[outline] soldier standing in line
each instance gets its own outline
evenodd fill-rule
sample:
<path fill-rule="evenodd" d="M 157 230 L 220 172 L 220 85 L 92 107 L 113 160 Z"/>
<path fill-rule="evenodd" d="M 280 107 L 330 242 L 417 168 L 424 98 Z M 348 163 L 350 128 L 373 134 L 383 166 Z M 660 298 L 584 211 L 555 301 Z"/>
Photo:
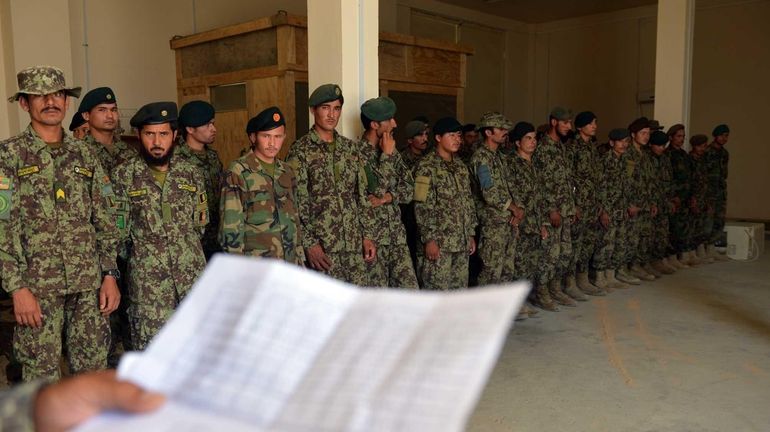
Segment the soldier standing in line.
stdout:
<path fill-rule="evenodd" d="M 62 347 L 65 346 L 70 373 L 77 373 L 106 368 L 110 337 L 107 317 L 119 306 L 120 295 L 117 285 L 118 273 L 115 260 L 119 236 L 110 214 L 108 201 L 113 197 L 112 185 L 93 149 L 64 133 L 62 122 L 69 104 L 68 96 L 79 96 L 81 87 L 67 88 L 62 70 L 48 66 L 37 66 L 22 70 L 17 76 L 19 89 L 8 101 L 17 101 L 30 117 L 30 124 L 24 132 L 1 143 L 0 164 L 0 268 L 4 289 L 12 298 L 17 325 L 14 331 L 14 356 L 22 366 L 23 381 L 39 378 L 59 379 Z"/>
<path fill-rule="evenodd" d="M 467 167 L 456 155 L 461 145 L 461 134 L 462 126 L 455 118 L 447 117 L 437 121 L 433 128 L 433 133 L 436 143 L 436 150 L 428 154 L 418 163 L 415 172 L 415 190 L 414 195 L 416 219 L 423 247 L 418 256 L 418 269 L 422 289 L 443 290 L 463 288 L 468 287 L 469 269 L 469 256 L 477 250 L 474 235 L 477 222 L 473 198 L 470 186 L 470 177 Z"/>
<path fill-rule="evenodd" d="M 692 161 L 688 154 L 683 147 L 685 140 L 685 127 L 681 124 L 675 124 L 668 129 L 667 134 L 670 140 L 670 144 L 667 151 L 672 167 L 672 181 L 673 193 L 678 203 L 676 211 L 671 214 L 669 219 L 670 229 L 670 239 L 674 255 L 679 255 L 680 267 L 688 268 L 699 263 L 693 252 L 689 247 L 689 204 L 692 193 L 692 189 L 690 180 L 692 175 Z"/>
<path fill-rule="evenodd" d="M 555 269 L 555 258 L 549 254 L 551 249 L 549 233 L 548 211 L 542 185 L 541 173 L 538 172 L 532 160 L 537 145 L 535 126 L 526 122 L 518 122 L 509 133 L 509 140 L 517 151 L 507 158 L 509 166 L 509 185 L 523 205 L 523 214 L 518 226 L 518 239 L 515 249 L 514 259 L 516 263 L 515 273 L 517 277 L 531 280 L 534 286 L 529 298 L 535 306 L 548 311 L 557 312 L 559 308 L 551 297 L 548 285 L 554 277 Z"/>
<path fill-rule="evenodd" d="M 113 91 L 108 87 L 99 87 L 88 92 L 81 101 L 78 112 L 89 125 L 89 133 L 84 139 L 88 145 L 92 147 L 98 156 L 104 170 L 110 175 L 116 166 L 127 160 L 137 156 L 136 150 L 120 139 L 117 132 L 119 125 L 119 114 L 116 98 Z"/>
<path fill-rule="evenodd" d="M 141 142 L 140 155 L 118 166 L 113 173 L 116 194 L 123 203 L 120 207 L 128 209 L 119 216 L 126 220 L 122 238 L 128 245 L 129 319 L 134 349 L 143 350 L 169 318 L 189 290 L 205 266 L 205 258 L 200 241 L 208 220 L 208 207 L 205 185 L 198 168 L 174 154 L 177 124 L 177 108 L 174 102 L 157 102 L 143 105 L 129 122 L 137 131 Z"/>
<path fill-rule="evenodd" d="M 306 257 L 311 268 L 324 272 L 335 278 L 362 286 L 368 284 L 369 279 L 365 265 L 374 261 L 376 257 L 376 246 L 374 241 L 376 225 L 371 206 L 367 198 L 367 180 L 364 168 L 367 159 L 362 145 L 339 134 L 336 129 L 342 110 L 344 99 L 341 89 L 335 84 L 324 84 L 313 91 L 308 102 L 314 123 L 310 131 L 292 145 L 287 158 L 297 177 L 297 206 L 302 227 L 302 239 Z"/>
<path fill-rule="evenodd" d="M 80 113 L 75 113 L 72 118 L 68 129 L 72 134 L 73 137 L 77 139 L 83 139 L 90 133 L 89 124 L 85 120 Z"/>
<path fill-rule="evenodd" d="M 301 242 L 300 223 L 295 203 L 296 179 L 293 169 L 286 163 L 277 158 L 286 136 L 285 118 L 277 107 L 269 107 L 247 122 L 246 132 L 252 147 L 252 151 L 231 163 L 225 175 L 221 194 L 219 238 L 224 252 L 250 256 L 278 258 L 304 267 L 305 257 Z"/>
<path fill-rule="evenodd" d="M 573 173 L 571 161 L 566 147 L 569 133 L 572 127 L 572 111 L 557 106 L 550 112 L 548 130 L 538 143 L 532 159 L 536 169 L 541 174 L 549 220 L 552 228 L 549 253 L 555 263 L 554 277 L 549 283 L 550 296 L 559 304 L 572 307 L 576 306 L 575 300 L 586 301 L 587 297 L 574 285 L 568 284 L 562 289 L 562 281 L 574 268 L 574 257 L 571 234 L 571 227 L 577 215 L 572 179 Z"/>
<path fill-rule="evenodd" d="M 457 153 L 457 155 L 466 165 L 470 165 L 470 160 L 472 156 L 479 144 L 480 136 L 476 124 L 469 123 L 462 126 L 462 134 L 461 136 L 462 140 L 460 149 Z"/>
<path fill-rule="evenodd" d="M 601 173 L 598 168 L 599 162 L 598 151 L 594 143 L 597 129 L 597 117 L 593 112 L 586 111 L 576 114 L 574 124 L 577 131 L 575 138 L 567 149 L 571 152 L 573 166 L 573 174 L 572 178 L 575 190 L 576 212 L 576 217 L 571 231 L 575 262 L 576 266 L 567 275 L 567 286 L 576 286 L 585 294 L 596 296 L 602 296 L 607 294 L 589 281 L 589 265 L 595 249 L 598 223 L 598 206 L 596 192 Z"/>
<path fill-rule="evenodd" d="M 377 258 L 368 265 L 370 280 L 369 285 L 383 287 L 418 288 L 418 283 L 407 245 L 406 232 L 403 224 L 400 205 L 410 203 L 413 197 L 414 187 L 413 176 L 401 159 L 401 154 L 397 151 L 393 134 L 396 124 L 394 117 L 397 108 L 392 99 L 385 97 L 377 97 L 366 101 L 361 107 L 361 120 L 365 130 L 361 140 L 367 162 L 365 168 L 368 198 L 377 227 L 375 241 L 378 249 Z"/>
<path fill-rule="evenodd" d="M 658 213 L 652 220 L 652 234 L 650 255 L 652 260 L 651 264 L 652 268 L 664 274 L 674 274 L 677 269 L 667 262 L 667 253 L 670 248 L 669 235 L 669 215 L 676 211 L 677 201 L 674 196 L 672 183 L 673 171 L 670 160 L 665 152 L 666 145 L 669 140 L 667 134 L 657 129 L 651 135 L 649 144 L 651 159 L 653 163 L 655 184 L 652 191 L 658 208 Z"/>
<path fill-rule="evenodd" d="M 221 251 L 217 236 L 219 227 L 219 206 L 223 166 L 216 151 L 211 147 L 216 138 L 215 115 L 215 108 L 206 101 L 196 100 L 183 105 L 179 112 L 179 131 L 180 139 L 179 146 L 175 151 L 179 157 L 198 167 L 205 184 L 205 190 L 209 205 L 208 211 L 209 219 L 202 241 L 203 250 L 208 262 L 213 254 Z"/>
<path fill-rule="evenodd" d="M 708 146 L 708 136 L 701 134 L 690 137 L 691 150 L 689 154 L 692 162 L 692 174 L 691 181 L 692 195 L 689 203 L 691 215 L 689 226 L 690 238 L 690 248 L 695 250 L 696 256 L 701 263 L 709 264 L 715 261 L 706 254 L 705 244 L 711 234 L 711 227 L 708 222 L 714 210 L 708 199 L 708 168 L 705 157 Z"/>
<path fill-rule="evenodd" d="M 715 244 L 723 239 L 725 222 L 727 197 L 727 182 L 729 159 L 729 152 L 725 149 L 730 133 L 729 127 L 725 124 L 720 124 L 714 128 L 712 132 L 713 140 L 706 151 L 705 158 L 708 171 L 708 198 L 714 209 L 711 233 L 706 246 L 708 256 L 718 261 L 725 261 L 730 259 L 716 250 Z"/>
<path fill-rule="evenodd" d="M 428 146 L 428 141 L 429 129 L 428 124 L 420 120 L 413 120 L 406 124 L 404 130 L 406 137 L 406 146 L 401 152 L 402 159 L 407 168 L 412 172 L 418 161 L 425 155 Z"/>

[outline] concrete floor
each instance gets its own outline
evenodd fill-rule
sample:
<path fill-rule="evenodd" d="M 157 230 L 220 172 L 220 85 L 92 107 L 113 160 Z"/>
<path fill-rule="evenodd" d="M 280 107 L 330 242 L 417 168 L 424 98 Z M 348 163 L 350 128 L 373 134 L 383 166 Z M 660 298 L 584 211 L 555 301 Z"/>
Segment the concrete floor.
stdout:
<path fill-rule="evenodd" d="M 563 308 L 558 314 L 541 311 L 537 318 L 517 323 L 510 333 L 495 369 L 468 425 L 468 431 L 770 431 L 770 252 L 753 262 L 728 261 L 680 271 L 673 275 L 626 290 L 618 290 L 606 297 L 595 297 L 575 308 Z"/>

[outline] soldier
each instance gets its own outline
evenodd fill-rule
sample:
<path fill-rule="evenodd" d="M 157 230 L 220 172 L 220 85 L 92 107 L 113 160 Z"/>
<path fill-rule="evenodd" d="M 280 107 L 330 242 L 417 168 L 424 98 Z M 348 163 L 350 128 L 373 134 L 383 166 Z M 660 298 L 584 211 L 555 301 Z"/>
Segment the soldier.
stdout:
<path fill-rule="evenodd" d="M 469 123 L 462 126 L 462 140 L 460 150 L 456 153 L 466 165 L 470 165 L 470 160 L 472 156 L 479 144 L 479 134 L 476 125 L 471 123 Z"/>
<path fill-rule="evenodd" d="M 712 226 L 710 237 L 707 242 L 707 255 L 718 261 L 725 261 L 730 259 L 716 251 L 715 243 L 722 240 L 725 223 L 727 196 L 727 186 L 726 182 L 728 174 L 729 152 L 724 148 L 729 139 L 730 130 L 726 124 L 720 124 L 713 129 L 712 134 L 714 139 L 706 151 L 705 158 L 708 171 L 708 198 L 714 210 Z"/>
<path fill-rule="evenodd" d="M 216 138 L 215 115 L 215 108 L 206 101 L 196 100 L 183 105 L 179 112 L 179 132 L 180 138 L 179 147 L 176 151 L 177 155 L 199 168 L 206 187 L 205 191 L 209 206 L 208 210 L 209 218 L 202 241 L 204 253 L 208 262 L 213 254 L 221 251 L 218 239 L 220 191 L 223 166 L 216 151 L 211 147 Z"/>
<path fill-rule="evenodd" d="M 392 99 L 385 97 L 379 97 L 366 101 L 361 107 L 361 120 L 365 129 L 362 139 L 364 153 L 367 157 L 366 173 L 368 198 L 377 227 L 375 240 L 378 250 L 377 257 L 369 266 L 370 286 L 388 287 L 419 288 L 407 244 L 405 227 L 401 222 L 401 211 L 399 205 L 411 203 L 414 190 L 413 176 L 402 160 L 400 153 L 395 150 L 395 141 L 392 135 L 396 125 L 394 118 L 396 106 Z"/>
<path fill-rule="evenodd" d="M 462 126 L 455 118 L 447 117 L 437 121 L 432 130 L 437 148 L 420 160 L 415 171 L 415 213 L 421 241 L 423 246 L 418 255 L 418 269 L 422 289 L 444 290 L 468 287 L 469 257 L 476 249 L 474 234 L 477 223 L 472 193 L 470 187 L 470 177 L 467 167 L 456 155 L 461 145 L 461 134 Z"/>
<path fill-rule="evenodd" d="M 374 240 L 375 220 L 371 213 L 371 206 L 367 198 L 367 181 L 364 169 L 366 158 L 362 145 L 340 135 L 336 130 L 344 101 L 341 89 L 335 84 L 324 84 L 313 91 L 308 102 L 315 123 L 310 131 L 292 145 L 287 160 L 294 169 L 297 177 L 297 207 L 299 211 L 305 254 L 311 268 L 324 272 L 335 278 L 359 285 L 366 285 L 369 279 L 366 270 L 366 263 L 372 263 L 376 257 L 376 247 Z"/>
<path fill-rule="evenodd" d="M 276 157 L 281 150 L 285 137 L 285 119 L 278 107 L 269 107 L 248 121 L 246 132 L 253 149 L 250 153 L 232 162 L 224 176 L 220 206 L 222 222 L 219 231 L 219 238 L 224 252 L 252 256 L 282 259 L 304 267 L 305 258 L 302 246 L 299 219 L 295 204 L 296 178 L 291 167 Z"/>
<path fill-rule="evenodd" d="M 523 216 L 518 224 L 518 239 L 513 260 L 516 262 L 515 275 L 532 281 L 534 288 L 530 296 L 531 302 L 536 306 L 548 311 L 557 312 L 559 308 L 551 297 L 548 285 L 554 278 L 556 260 L 548 254 L 551 249 L 545 197 L 541 177 L 533 162 L 533 156 L 537 146 L 535 126 L 526 122 L 518 122 L 509 133 L 509 140 L 517 151 L 507 159 L 509 166 L 509 186 L 523 206 Z"/>
<path fill-rule="evenodd" d="M 84 139 L 95 151 L 99 158 L 103 168 L 110 175 L 114 168 L 121 163 L 136 156 L 136 151 L 126 143 L 122 141 L 116 132 L 119 126 L 119 116 L 116 98 L 113 91 L 107 87 L 99 87 L 88 92 L 83 98 L 79 107 L 78 112 L 89 125 L 89 133 Z"/>
<path fill-rule="evenodd" d="M 123 227 L 122 238 L 128 245 L 129 320 L 134 349 L 143 350 L 172 314 L 179 303 L 189 291 L 206 264 L 200 241 L 208 220 L 208 207 L 205 185 L 197 167 L 174 154 L 177 124 L 177 108 L 174 102 L 156 102 L 142 106 L 131 119 L 131 126 L 136 129 L 141 142 L 140 155 L 118 166 L 113 173 L 113 179 L 123 212 L 118 215 L 118 226 Z"/>
<path fill-rule="evenodd" d="M 81 87 L 67 88 L 62 70 L 49 66 L 34 66 L 17 73 L 19 89 L 8 101 L 18 101 L 22 109 L 30 114 L 30 124 L 24 132 L 1 143 L 0 164 L 0 270 L 5 291 L 12 297 L 17 325 L 14 330 L 14 356 L 22 366 L 23 381 L 44 377 L 58 380 L 62 347 L 64 345 L 70 373 L 106 368 L 110 338 L 107 316 L 117 308 L 121 299 L 116 280 L 119 276 L 115 262 L 118 240 L 118 233 L 110 216 L 108 201 L 113 198 L 112 185 L 92 148 L 64 133 L 62 122 L 69 104 L 68 96 L 79 96 Z"/>
<path fill-rule="evenodd" d="M 577 131 L 575 138 L 569 148 L 572 158 L 573 174 L 572 178 L 575 191 L 576 215 L 571 231 L 574 259 L 577 267 L 569 270 L 568 277 L 568 285 L 576 285 L 585 294 L 596 296 L 606 295 L 605 291 L 590 283 L 588 275 L 589 264 L 594 253 L 598 223 L 598 206 L 596 192 L 601 173 L 598 168 L 599 162 L 599 156 L 598 151 L 594 143 L 597 129 L 597 117 L 593 112 L 585 111 L 576 115 L 574 125 Z"/>
<path fill-rule="evenodd" d="M 72 134 L 74 138 L 83 140 L 90 132 L 89 125 L 85 120 L 80 113 L 75 113 L 72 118 L 68 129 Z"/>
<path fill-rule="evenodd" d="M 428 124 L 420 120 L 412 120 L 404 127 L 407 146 L 401 152 L 402 159 L 407 168 L 412 171 L 421 157 L 425 154 L 428 147 L 428 133 L 429 131 Z"/>
<path fill-rule="evenodd" d="M 707 150 L 708 136 L 701 134 L 690 137 L 691 150 L 689 154 L 692 162 L 692 174 L 690 181 L 692 192 L 689 205 L 691 214 L 689 226 L 690 238 L 690 248 L 696 251 L 696 256 L 700 263 L 711 264 L 714 260 L 707 255 L 705 245 L 711 233 L 711 228 L 709 221 L 713 214 L 714 209 L 708 198 L 708 168 L 705 156 Z"/>
<path fill-rule="evenodd" d="M 651 159 L 653 163 L 655 184 L 652 190 L 654 199 L 658 208 L 658 214 L 652 218 L 652 233 L 650 254 L 652 260 L 651 264 L 652 268 L 664 274 L 674 274 L 677 269 L 667 262 L 667 254 L 670 248 L 669 237 L 669 215 L 676 211 L 677 201 L 673 193 L 673 187 L 672 183 L 673 171 L 670 160 L 665 152 L 666 145 L 669 140 L 667 134 L 657 129 L 651 135 L 649 144 Z"/>
<path fill-rule="evenodd" d="M 576 306 L 575 300 L 586 301 L 587 297 L 569 279 L 566 287 L 562 290 L 562 281 L 575 267 L 571 236 L 571 229 L 576 213 L 576 208 L 572 182 L 573 171 L 565 143 L 572 126 L 572 111 L 557 106 L 550 112 L 548 130 L 538 143 L 533 156 L 533 162 L 537 171 L 541 174 L 549 220 L 552 228 L 549 254 L 554 261 L 554 277 L 549 283 L 550 296 L 559 304 L 572 307 Z"/>
<path fill-rule="evenodd" d="M 685 127 L 681 124 L 675 124 L 669 128 L 667 132 L 670 142 L 667 152 L 672 168 L 672 192 L 678 204 L 675 211 L 669 215 L 669 235 L 674 258 L 679 258 L 674 262 L 680 262 L 679 268 L 688 268 L 692 265 L 697 265 L 697 259 L 689 248 L 689 235 L 688 231 L 689 215 L 689 205 L 691 194 L 691 187 L 690 180 L 692 173 L 691 159 L 683 147 L 685 140 Z"/>

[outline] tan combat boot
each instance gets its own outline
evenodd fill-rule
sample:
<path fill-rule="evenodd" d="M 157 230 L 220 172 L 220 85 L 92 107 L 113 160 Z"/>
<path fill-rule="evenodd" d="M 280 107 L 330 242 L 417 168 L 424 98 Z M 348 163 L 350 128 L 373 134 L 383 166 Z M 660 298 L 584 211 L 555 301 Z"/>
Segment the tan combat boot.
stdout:
<path fill-rule="evenodd" d="M 697 247 L 696 252 L 696 257 L 702 262 L 706 264 L 710 264 L 714 262 L 715 261 L 706 254 L 706 250 L 704 244 L 700 243 Z"/>
<path fill-rule="evenodd" d="M 540 313 L 539 312 L 532 303 L 528 301 L 528 302 L 525 303 L 528 308 L 528 310 L 527 311 L 531 318 L 532 317 L 536 315 Z"/>
<path fill-rule="evenodd" d="M 686 263 L 689 265 L 694 267 L 703 264 L 697 257 L 693 249 L 689 251 L 685 252 L 686 259 Z"/>
<path fill-rule="evenodd" d="M 576 277 L 572 275 L 565 277 L 566 281 L 565 286 L 563 292 L 575 300 L 580 301 L 587 301 L 588 299 L 584 293 L 578 288 L 576 281 Z"/>
<path fill-rule="evenodd" d="M 675 273 L 680 269 L 674 265 L 668 258 L 669 257 L 665 257 L 660 260 L 661 264 L 662 263 L 663 267 L 670 271 L 672 273 L 668 273 L 671 274 Z"/>
<path fill-rule="evenodd" d="M 685 269 L 690 268 L 690 266 L 681 262 L 678 258 L 676 254 L 673 254 L 668 257 L 668 262 L 674 266 L 678 269 Z"/>
<path fill-rule="evenodd" d="M 729 257 L 726 256 L 718 252 L 715 246 L 711 244 L 710 244 L 706 246 L 706 250 L 707 256 L 711 258 L 716 261 L 722 262 L 725 261 L 729 261 Z"/>
<path fill-rule="evenodd" d="M 605 271 L 605 276 L 607 280 L 607 286 L 608 290 L 621 289 L 626 289 L 630 288 L 630 284 L 622 282 L 616 278 L 616 269 L 609 269 Z M 607 291 L 610 292 L 612 291 Z"/>
<path fill-rule="evenodd" d="M 642 269 L 649 274 L 653 275 L 656 279 L 662 277 L 663 273 L 652 267 L 652 266 L 649 262 L 642 265 L 641 266 Z"/>
<path fill-rule="evenodd" d="M 554 278 L 549 282 L 548 289 L 550 294 L 553 300 L 560 305 L 574 307 L 578 304 L 574 300 L 563 292 L 561 288 L 561 283 L 560 278 Z"/>
<path fill-rule="evenodd" d="M 647 272 L 637 263 L 634 263 L 629 269 L 629 273 L 635 277 L 641 280 L 649 281 L 653 281 L 657 278 L 654 275 Z"/>
<path fill-rule="evenodd" d="M 613 288 L 609 287 L 605 273 L 605 270 L 596 270 L 596 277 L 593 283 L 593 285 L 597 287 L 601 292 L 601 294 L 597 294 L 603 296 L 613 291 Z"/>
<path fill-rule="evenodd" d="M 590 283 L 589 278 L 587 272 L 582 272 L 577 274 L 577 286 L 583 293 L 594 296 L 603 296 L 607 294 L 601 288 Z"/>
<path fill-rule="evenodd" d="M 548 287 L 544 285 L 537 285 L 535 289 L 534 295 L 532 299 L 532 303 L 536 306 L 544 310 L 554 312 L 558 312 L 559 308 L 553 300 L 550 295 Z"/>
<path fill-rule="evenodd" d="M 651 268 L 662 274 L 672 274 L 676 271 L 666 266 L 662 260 L 658 260 L 649 264 Z"/>
<path fill-rule="evenodd" d="M 615 276 L 618 281 L 628 284 L 633 285 L 640 285 L 642 280 L 629 273 L 623 266 L 615 272 Z"/>

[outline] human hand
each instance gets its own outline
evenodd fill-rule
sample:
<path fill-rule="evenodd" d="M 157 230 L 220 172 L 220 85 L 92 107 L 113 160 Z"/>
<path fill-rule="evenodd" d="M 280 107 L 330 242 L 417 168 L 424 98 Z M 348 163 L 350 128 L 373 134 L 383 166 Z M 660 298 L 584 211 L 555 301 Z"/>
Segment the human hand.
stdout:
<path fill-rule="evenodd" d="M 364 261 L 368 263 L 374 262 L 376 258 L 376 247 L 374 242 L 370 239 L 364 238 L 362 242 L 362 245 Z"/>
<path fill-rule="evenodd" d="M 432 240 L 425 244 L 424 249 L 426 258 L 432 261 L 437 261 L 440 257 L 440 249 L 436 241 Z"/>
<path fill-rule="evenodd" d="M 42 325 L 42 312 L 38 301 L 30 289 L 25 287 L 13 292 L 12 297 L 13 300 L 14 314 L 16 321 L 19 325 L 28 326 L 34 328 L 40 328 Z"/>
<path fill-rule="evenodd" d="M 549 217 L 551 225 L 555 228 L 559 228 L 562 222 L 562 218 L 559 212 L 560 211 L 555 210 L 550 212 Z"/>
<path fill-rule="evenodd" d="M 383 135 L 379 141 L 379 145 L 382 152 L 388 155 L 392 155 L 395 150 L 396 146 L 396 142 L 392 135 L 392 132 L 388 132 Z"/>
<path fill-rule="evenodd" d="M 606 229 L 609 227 L 610 223 L 610 219 L 608 214 L 604 211 L 602 211 L 599 217 L 599 220 L 603 228 Z"/>
<path fill-rule="evenodd" d="M 117 282 L 114 276 L 107 275 L 103 279 L 99 292 L 99 310 L 103 317 L 107 317 L 118 308 L 121 298 L 120 292 L 117 286 Z"/>
<path fill-rule="evenodd" d="M 469 241 L 468 250 L 469 251 L 469 255 L 471 255 L 476 252 L 476 243 L 475 238 L 471 237 Z"/>
<path fill-rule="evenodd" d="M 321 271 L 327 271 L 331 269 L 333 264 L 324 251 L 320 243 L 306 249 L 306 254 L 310 265 L 313 269 Z"/>

